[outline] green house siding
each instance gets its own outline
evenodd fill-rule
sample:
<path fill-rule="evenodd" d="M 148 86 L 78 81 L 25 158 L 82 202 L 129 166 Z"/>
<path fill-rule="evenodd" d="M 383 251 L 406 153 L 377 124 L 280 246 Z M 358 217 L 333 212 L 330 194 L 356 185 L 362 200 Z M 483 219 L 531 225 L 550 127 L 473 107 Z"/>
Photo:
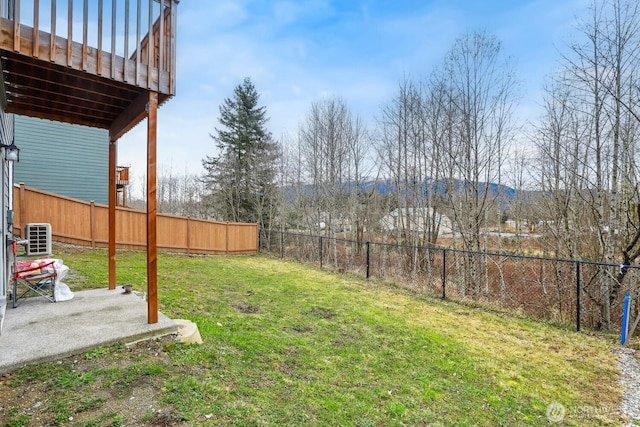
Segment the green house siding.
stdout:
<path fill-rule="evenodd" d="M 20 161 L 15 166 L 15 183 L 24 183 L 28 186 L 78 199 L 104 204 L 108 204 L 108 131 L 106 130 L 22 116 L 15 116 L 15 142 L 20 150 Z"/>

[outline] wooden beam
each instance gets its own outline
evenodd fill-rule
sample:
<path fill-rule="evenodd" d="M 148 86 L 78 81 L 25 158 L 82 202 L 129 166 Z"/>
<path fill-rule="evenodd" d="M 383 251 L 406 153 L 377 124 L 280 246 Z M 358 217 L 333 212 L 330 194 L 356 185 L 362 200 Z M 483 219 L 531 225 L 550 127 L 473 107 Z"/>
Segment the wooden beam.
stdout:
<path fill-rule="evenodd" d="M 28 96 L 28 103 L 24 103 L 22 98 L 14 96 L 13 92 L 9 98 L 10 102 L 16 106 L 33 107 L 35 112 L 42 111 L 63 111 L 71 116 L 82 117 L 88 121 L 93 121 L 98 125 L 105 123 L 109 125 L 113 119 L 117 116 L 118 110 L 109 106 L 105 106 L 100 108 L 99 104 L 91 104 L 91 102 L 80 99 L 67 99 L 59 101 L 46 92 L 37 89 L 33 89 Z"/>
<path fill-rule="evenodd" d="M 95 90 L 85 91 L 76 90 L 74 86 L 67 84 L 58 84 L 49 82 L 35 81 L 27 78 L 23 79 L 15 79 L 16 74 L 14 72 L 12 81 L 7 86 L 11 91 L 12 96 L 18 98 L 13 101 L 37 99 L 41 97 L 46 97 L 46 101 L 50 104 L 59 103 L 71 105 L 83 109 L 96 110 L 106 114 L 110 119 L 110 123 L 133 100 L 124 98 L 102 97 Z M 22 85 L 22 82 L 31 83 L 30 87 Z M 103 90 L 112 90 L 108 86 L 104 86 Z M 59 94 L 65 89 L 64 97 Z"/>
<path fill-rule="evenodd" d="M 148 103 L 148 112 L 147 123 L 148 127 L 147 144 L 147 291 L 148 313 L 148 324 L 154 324 L 158 322 L 157 276 L 157 216 L 156 183 L 157 137 L 157 118 L 158 96 L 157 92 L 149 92 Z"/>
<path fill-rule="evenodd" d="M 93 74 L 65 68 L 63 72 L 54 64 L 29 58 L 19 54 L 6 53 L 6 68 L 9 72 L 8 81 L 15 80 L 14 76 L 20 76 L 32 82 L 46 84 L 52 83 L 65 86 L 64 94 L 73 89 L 74 93 L 89 92 L 102 98 L 122 100 L 127 104 L 135 98 L 142 90 L 130 85 L 124 85 L 110 79 L 102 78 L 96 78 Z M 32 87 L 22 82 L 21 86 Z"/>
<path fill-rule="evenodd" d="M 109 276 L 108 283 L 108 288 L 114 291 L 116 284 L 116 169 L 117 147 L 117 140 L 110 140 L 109 147 L 108 196 L 108 224 L 108 254 L 109 258 L 108 263 Z"/>
<path fill-rule="evenodd" d="M 109 130 L 110 136 L 110 140 L 117 140 L 147 116 L 147 106 L 149 97 L 148 92 L 144 91 L 114 120 Z"/>
<path fill-rule="evenodd" d="M 19 105 L 15 102 L 8 103 L 5 111 L 9 113 L 26 116 L 40 118 L 67 123 L 84 125 L 84 126 L 104 129 L 108 128 L 108 124 L 87 119 L 83 116 L 72 115 L 64 111 L 60 111 L 56 114 L 49 108 L 36 107 L 29 105 Z"/>

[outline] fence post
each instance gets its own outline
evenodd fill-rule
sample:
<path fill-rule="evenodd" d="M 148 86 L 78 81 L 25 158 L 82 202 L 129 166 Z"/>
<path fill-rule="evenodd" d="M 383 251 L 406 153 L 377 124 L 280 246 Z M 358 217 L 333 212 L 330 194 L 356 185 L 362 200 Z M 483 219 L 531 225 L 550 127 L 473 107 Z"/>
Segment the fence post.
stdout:
<path fill-rule="evenodd" d="M 625 295 L 623 310 L 623 313 L 621 329 L 621 338 L 620 343 L 623 347 L 626 344 L 628 336 L 629 327 L 630 303 L 630 295 L 628 291 Z"/>
<path fill-rule="evenodd" d="M 447 253 L 446 249 L 443 249 L 443 257 L 442 278 L 442 297 L 441 297 L 443 300 L 446 299 L 446 266 L 447 268 L 446 261 L 446 253 Z"/>
<path fill-rule="evenodd" d="M 580 261 L 576 261 L 576 329 L 578 333 L 581 327 L 580 323 L 581 313 L 581 301 L 580 297 L 581 291 L 581 265 Z"/>
<path fill-rule="evenodd" d="M 261 246 L 263 241 L 262 236 L 262 230 L 258 227 L 257 231 L 258 235 L 258 251 L 256 252 L 260 253 L 261 251 Z M 268 238 L 267 241 L 268 243 Z"/>
<path fill-rule="evenodd" d="M 190 246 L 191 235 L 191 220 L 190 216 L 187 216 L 186 221 L 186 250 L 187 254 L 191 254 L 190 253 L 191 244 Z"/>
<path fill-rule="evenodd" d="M 321 270 L 323 266 L 323 239 L 321 235 L 319 238 L 319 251 L 320 265 Z"/>
<path fill-rule="evenodd" d="M 90 243 L 92 248 L 96 247 L 95 246 L 95 230 L 96 226 L 95 221 L 95 202 L 92 200 L 90 203 Z"/>
<path fill-rule="evenodd" d="M 368 240 L 366 243 L 366 278 L 369 279 L 370 277 L 370 243 Z"/>
<path fill-rule="evenodd" d="M 228 254 L 229 252 L 229 223 L 227 220 L 225 227 L 225 254 Z"/>

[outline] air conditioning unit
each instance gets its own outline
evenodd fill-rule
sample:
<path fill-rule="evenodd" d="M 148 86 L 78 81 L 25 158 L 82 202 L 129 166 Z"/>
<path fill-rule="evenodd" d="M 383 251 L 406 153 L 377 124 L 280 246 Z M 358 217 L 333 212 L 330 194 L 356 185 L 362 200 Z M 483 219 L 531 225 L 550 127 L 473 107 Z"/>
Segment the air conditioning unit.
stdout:
<path fill-rule="evenodd" d="M 25 225 L 25 238 L 28 242 L 26 250 L 28 256 L 51 255 L 52 251 L 51 240 L 51 225 L 48 223 L 29 223 Z"/>

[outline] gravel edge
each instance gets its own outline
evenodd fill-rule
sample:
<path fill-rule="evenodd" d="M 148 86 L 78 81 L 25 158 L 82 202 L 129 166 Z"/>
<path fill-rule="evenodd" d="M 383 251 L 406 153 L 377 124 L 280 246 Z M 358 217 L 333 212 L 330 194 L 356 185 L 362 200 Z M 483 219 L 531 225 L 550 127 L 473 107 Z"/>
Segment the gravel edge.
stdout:
<path fill-rule="evenodd" d="M 640 364 L 635 356 L 636 351 L 630 348 L 616 347 L 613 352 L 618 355 L 617 366 L 620 371 L 619 383 L 623 388 L 623 397 L 619 406 L 622 416 L 628 419 L 629 423 L 625 426 L 634 426 L 633 421 L 640 421 Z"/>

